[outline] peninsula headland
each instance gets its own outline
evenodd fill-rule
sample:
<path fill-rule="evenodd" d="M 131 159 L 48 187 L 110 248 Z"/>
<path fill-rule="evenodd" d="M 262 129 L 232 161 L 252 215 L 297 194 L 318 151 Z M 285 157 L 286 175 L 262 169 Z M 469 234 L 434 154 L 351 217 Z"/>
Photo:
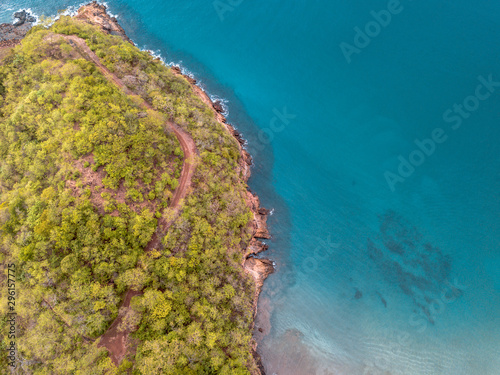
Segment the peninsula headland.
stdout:
<path fill-rule="evenodd" d="M 268 213 L 247 186 L 252 161 L 237 130 L 226 121 L 220 103 L 213 103 L 192 77 L 184 76 L 179 68 L 166 66 L 158 59 L 134 45 L 116 19 L 108 14 L 104 5 L 93 2 L 80 8 L 76 14 L 35 24 L 36 19 L 24 10 L 15 14 L 16 22 L 0 26 L 0 243 L 2 298 L 8 289 L 7 265 L 15 265 L 15 283 L 17 290 L 15 355 L 11 363 L 2 357 L 0 366 L 7 368 L 12 364 L 26 374 L 264 374 L 252 333 L 260 290 L 266 277 L 275 270 L 271 261 L 254 257 L 268 248 L 261 240 L 271 238 L 266 223 Z M 8 321 L 2 321 L 2 332 L 7 332 Z"/>

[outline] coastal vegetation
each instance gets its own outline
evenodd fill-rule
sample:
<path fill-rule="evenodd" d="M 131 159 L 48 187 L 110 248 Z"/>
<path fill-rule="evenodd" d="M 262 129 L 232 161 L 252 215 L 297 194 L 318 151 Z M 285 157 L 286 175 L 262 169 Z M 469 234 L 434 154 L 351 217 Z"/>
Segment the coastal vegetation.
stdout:
<path fill-rule="evenodd" d="M 245 202 L 246 188 L 239 165 L 240 155 L 237 142 L 215 118 L 213 111 L 196 96 L 188 82 L 158 60 L 119 37 L 103 33 L 98 27 L 64 15 L 50 27 L 37 26 L 0 63 L 0 254 L 2 264 L 16 264 L 18 331 L 18 373 L 44 374 L 255 374 L 256 366 L 251 352 L 254 282 L 242 269 L 245 247 L 252 236 L 251 222 L 253 215 Z M 177 216 L 170 207 L 181 175 L 185 155 L 178 140 L 167 125 L 174 122 L 193 138 L 198 154 L 189 192 Z M 127 349 L 123 359 L 114 361 L 100 339 L 120 316 L 118 331 L 127 332 Z M 75 36 L 84 40 L 106 68 L 123 82 L 134 95 L 127 94 L 100 71 L 88 56 L 65 36 Z M 1 299 L 6 300 L 6 268 L 1 277 Z M 2 305 L 1 333 L 7 332 L 6 307 Z M 129 304 L 122 305 L 128 291 L 134 292 Z M 161 238 L 157 246 L 150 246 L 155 235 Z M 169 225 L 164 231 L 158 223 L 165 219 Z M 1 357 L 0 367 L 7 368 L 6 358 Z M 2 337 L 1 350 L 6 349 L 7 339 Z M 144 109 L 143 101 L 152 107 Z"/>

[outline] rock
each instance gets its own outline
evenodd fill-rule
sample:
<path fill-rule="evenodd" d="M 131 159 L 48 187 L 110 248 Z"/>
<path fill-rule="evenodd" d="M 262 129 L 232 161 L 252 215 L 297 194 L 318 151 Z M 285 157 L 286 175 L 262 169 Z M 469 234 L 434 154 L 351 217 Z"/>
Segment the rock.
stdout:
<path fill-rule="evenodd" d="M 256 286 L 254 302 L 254 313 L 256 313 L 256 309 L 259 296 L 264 282 L 267 277 L 274 272 L 274 267 L 272 261 L 267 259 L 259 259 L 251 257 L 245 261 L 244 266 L 245 270 L 251 274 L 255 280 Z"/>
<path fill-rule="evenodd" d="M 261 215 L 268 215 L 270 211 L 264 208 L 259 208 L 258 213 Z"/>
<path fill-rule="evenodd" d="M 264 239 L 268 239 L 272 238 L 267 228 L 267 215 L 256 215 L 257 227 L 257 229 L 255 233 L 255 238 Z"/>
<path fill-rule="evenodd" d="M 250 255 L 256 255 L 267 250 L 268 250 L 269 246 L 254 238 L 253 237 L 247 247 L 247 256 Z"/>
<path fill-rule="evenodd" d="M 252 352 L 254 359 L 258 368 L 258 371 L 260 371 L 260 375 L 266 375 L 265 369 L 263 365 L 262 360 L 260 356 L 255 349 Z"/>
<path fill-rule="evenodd" d="M 242 151 L 243 157 L 243 158 L 245 162 L 248 166 L 252 165 L 252 159 L 251 155 L 247 151 L 243 149 Z"/>
<path fill-rule="evenodd" d="M 23 11 L 16 12 L 13 14 L 14 18 L 16 18 L 23 22 L 22 23 L 26 21 L 27 13 L 25 10 L 21 10 Z"/>
<path fill-rule="evenodd" d="M 14 26 L 22 26 L 20 25 L 24 24 L 24 20 L 18 19 L 16 19 L 13 23 Z"/>
<path fill-rule="evenodd" d="M 174 73 L 179 74 L 181 74 L 181 69 L 177 66 L 172 66 L 171 69 Z"/>
<path fill-rule="evenodd" d="M 187 81 L 192 84 L 193 84 L 193 85 L 197 83 L 196 79 L 192 78 L 193 77 L 186 76 Z"/>
<path fill-rule="evenodd" d="M 224 109 L 222 105 L 221 101 L 217 100 L 218 101 L 213 102 L 213 108 L 219 113 L 223 113 L 224 111 Z"/>
<path fill-rule="evenodd" d="M 134 44 L 128 37 L 122 27 L 120 26 L 115 17 L 111 17 L 107 12 L 107 6 L 99 4 L 95 1 L 79 8 L 78 12 L 75 18 L 79 19 L 91 24 L 99 26 L 104 32 L 108 34 L 120 36 L 124 40 L 133 44 Z"/>
<path fill-rule="evenodd" d="M 231 126 L 231 130 L 233 135 L 240 144 L 240 145 L 244 145 L 245 143 L 245 141 L 242 136 L 237 130 L 232 127 Z"/>
<path fill-rule="evenodd" d="M 240 145 L 240 151 L 242 156 L 238 164 L 240 172 L 242 175 L 244 182 L 248 181 L 251 175 L 251 171 L 250 167 L 252 164 L 252 158 L 250 154 L 242 147 Z"/>
<path fill-rule="evenodd" d="M 17 44 L 24 38 L 27 33 L 32 27 L 30 23 L 26 23 L 16 26 L 13 24 L 8 23 L 0 25 L 0 42 L 9 42 L 9 44 L 13 45 Z"/>
<path fill-rule="evenodd" d="M 14 24 L 12 25 L 17 27 L 22 25 L 26 23 L 32 23 L 36 22 L 36 18 L 25 10 L 21 10 L 23 11 L 15 12 L 13 16 L 16 20 L 12 23 Z"/>
<path fill-rule="evenodd" d="M 267 228 L 267 214 L 262 214 L 259 212 L 264 212 L 260 207 L 260 203 L 259 198 L 250 192 L 247 192 L 247 203 L 248 205 L 254 213 L 254 237 L 261 239 L 267 239 L 272 238 Z"/>

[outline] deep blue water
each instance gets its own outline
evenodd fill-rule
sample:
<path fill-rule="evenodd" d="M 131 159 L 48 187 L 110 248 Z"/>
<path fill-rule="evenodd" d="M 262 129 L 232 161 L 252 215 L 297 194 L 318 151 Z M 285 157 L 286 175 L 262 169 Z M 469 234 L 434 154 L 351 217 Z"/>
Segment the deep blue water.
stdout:
<path fill-rule="evenodd" d="M 261 298 L 257 324 L 264 332 L 256 332 L 268 374 L 421 375 L 500 375 L 500 149 L 500 83 L 500 23 L 500 4 L 487 0 L 401 0 L 398 7 L 395 1 L 360 0 L 355 3 L 337 0 L 302 0 L 232 1 L 109 0 L 110 11 L 118 16 L 127 33 L 141 47 L 157 51 L 169 62 L 177 62 L 194 74 L 211 94 L 228 99 L 229 121 L 242 131 L 256 160 L 251 185 L 266 206 L 275 210 L 269 221 L 274 236 L 268 256 L 277 262 L 278 272 L 270 277 Z M 4 0 L 0 6 L 0 21 L 8 21 L 13 10 L 31 7 L 35 13 L 49 15 L 78 2 L 55 0 Z M 385 27 L 377 27 L 372 14 L 389 8 L 394 12 Z M 401 157 L 420 165 L 396 178 Z M 372 38 L 354 43 L 356 26 L 365 31 L 366 25 Z M 433 139 L 425 142 L 428 156 L 419 150 L 415 140 Z M 213 4 L 231 4 L 221 15 Z M 345 57 L 341 46 L 357 51 Z M 392 188 L 386 179 L 391 172 Z"/>

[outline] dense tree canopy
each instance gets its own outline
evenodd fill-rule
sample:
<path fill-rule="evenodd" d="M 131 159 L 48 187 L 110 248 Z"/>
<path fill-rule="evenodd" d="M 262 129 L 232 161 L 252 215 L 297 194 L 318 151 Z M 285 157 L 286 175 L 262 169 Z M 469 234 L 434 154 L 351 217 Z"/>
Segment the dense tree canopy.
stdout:
<path fill-rule="evenodd" d="M 44 374 L 247 374 L 255 367 L 250 351 L 251 336 L 253 283 L 241 267 L 243 243 L 249 240 L 251 232 L 248 224 L 252 216 L 244 201 L 246 187 L 236 166 L 240 156 L 236 142 L 215 119 L 213 113 L 194 93 L 185 78 L 176 76 L 158 60 L 117 37 L 103 34 L 95 27 L 67 17 L 62 17 L 49 28 L 35 27 L 0 65 L 0 254 L 2 264 L 15 263 L 17 267 L 19 373 Z M 166 120 L 173 120 L 193 137 L 200 154 L 190 194 L 183 203 L 182 211 L 162 238 L 160 248 L 145 250 L 157 228 L 159 218 L 170 215 L 169 204 L 181 173 L 183 155 L 178 141 L 165 125 Z M 113 364 L 106 349 L 98 346 L 100 338 L 120 312 L 124 316 L 119 329 L 131 331 L 132 350 L 118 368 Z M 106 66 L 126 83 L 141 99 L 126 94 L 107 80 L 91 62 L 61 36 L 73 34 L 83 38 Z M 127 289 L 138 291 L 128 308 L 119 310 Z M 3 269 L 1 281 L 1 299 L 5 301 L 7 269 Z M 5 307 L 2 303 L 1 333 L 6 332 Z M 139 104 L 143 98 L 155 108 L 146 112 Z M 1 345 L 4 350 L 7 340 L 4 336 Z M 7 368 L 3 356 L 0 365 Z"/>

